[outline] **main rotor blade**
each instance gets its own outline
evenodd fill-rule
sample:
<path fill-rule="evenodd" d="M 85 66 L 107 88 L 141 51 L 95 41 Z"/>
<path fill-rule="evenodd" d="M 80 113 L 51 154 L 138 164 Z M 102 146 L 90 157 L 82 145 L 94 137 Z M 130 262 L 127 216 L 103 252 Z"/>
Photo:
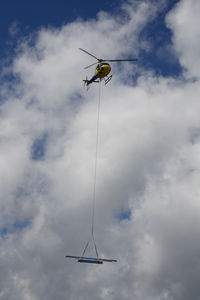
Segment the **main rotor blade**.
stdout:
<path fill-rule="evenodd" d="M 102 60 L 104 61 L 113 62 L 126 61 L 138 61 L 138 59 L 115 59 L 113 60 Z"/>
<path fill-rule="evenodd" d="M 96 64 L 98 64 L 98 62 L 96 62 L 88 66 L 84 67 L 84 69 L 87 69 L 92 66 Z"/>
<path fill-rule="evenodd" d="M 87 51 L 81 48 L 79 48 L 80 50 L 91 56 L 97 60 L 99 61 L 101 59 L 99 59 L 95 56 Z"/>

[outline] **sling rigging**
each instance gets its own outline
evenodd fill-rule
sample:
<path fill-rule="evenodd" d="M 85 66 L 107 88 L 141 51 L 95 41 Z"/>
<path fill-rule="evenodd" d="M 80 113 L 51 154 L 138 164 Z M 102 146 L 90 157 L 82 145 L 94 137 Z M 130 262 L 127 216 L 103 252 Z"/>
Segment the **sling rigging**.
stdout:
<path fill-rule="evenodd" d="M 100 82 L 99 87 L 98 104 L 97 111 L 97 115 L 96 132 L 96 136 L 95 153 L 94 172 L 93 192 L 92 195 L 92 215 L 91 230 L 91 234 L 89 239 L 85 247 L 81 256 L 81 258 L 83 257 L 89 244 L 92 238 L 92 240 L 94 245 L 97 258 L 98 260 L 99 258 L 98 252 L 94 237 L 94 231 L 95 211 L 96 193 L 97 174 L 98 150 L 99 140 L 99 131 L 100 113 L 101 95 L 101 84 Z"/>
<path fill-rule="evenodd" d="M 96 194 L 97 173 L 98 154 L 99 138 L 99 132 L 100 114 L 101 94 L 101 83 L 100 81 L 99 88 L 98 102 L 97 113 L 96 134 L 95 154 L 94 169 L 94 178 L 92 196 L 92 210 L 91 227 L 91 231 L 89 239 L 87 242 L 85 247 L 80 257 L 78 256 L 65 256 L 68 258 L 73 258 L 77 259 L 78 262 L 82 263 L 86 263 L 103 264 L 103 262 L 117 262 L 117 260 L 111 259 L 106 259 L 100 258 L 98 252 L 94 236 L 95 215 Z M 93 242 L 96 254 L 96 258 L 90 257 L 84 257 L 84 255 L 86 251 L 91 240 Z"/>

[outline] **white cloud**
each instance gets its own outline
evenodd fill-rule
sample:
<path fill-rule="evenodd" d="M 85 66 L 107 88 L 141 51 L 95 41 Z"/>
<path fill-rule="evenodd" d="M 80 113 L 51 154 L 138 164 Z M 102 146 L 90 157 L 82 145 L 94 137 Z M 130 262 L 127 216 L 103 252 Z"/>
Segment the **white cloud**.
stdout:
<path fill-rule="evenodd" d="M 199 56 L 200 46 L 200 29 L 199 31 L 200 23 L 199 17 L 200 7 L 200 3 L 195 0 L 188 1 L 185 0 L 178 2 L 175 9 L 168 15 L 167 20 L 167 24 L 170 29 L 172 29 L 174 46 L 179 56 L 180 61 L 183 67 L 185 67 L 189 77 L 198 77 L 199 79 L 200 73 L 199 74 L 200 67 L 200 60 Z"/>
<path fill-rule="evenodd" d="M 102 12 L 94 19 L 86 22 L 79 20 L 58 29 L 42 29 L 34 42 L 27 38 L 20 47 L 11 67 L 18 82 L 14 82 L 11 90 L 4 81 L 1 91 L 3 98 L 0 123 L 1 199 L 0 204 L 1 228 L 8 228 L 7 234 L 2 234 L 0 241 L 1 268 L 0 285 L 0 299 L 7 299 L 108 299 L 165 300 L 199 299 L 199 221 L 200 217 L 198 180 L 200 160 L 199 151 L 199 82 L 186 81 L 184 73 L 181 79 L 157 77 L 134 65 L 123 64 L 121 72 L 117 72 L 117 66 L 113 66 L 113 79 L 108 86 L 102 88 L 97 183 L 97 194 L 95 224 L 96 240 L 101 256 L 118 258 L 118 263 L 99 266 L 79 264 L 65 259 L 65 255 L 80 255 L 89 235 L 90 230 L 97 112 L 98 86 L 93 85 L 88 93 L 83 89 L 82 80 L 86 74 L 82 68 L 94 61 L 77 49 L 81 47 L 101 57 L 139 55 L 140 47 L 138 35 L 149 19 L 155 17 L 157 7 L 145 1 L 136 5 L 133 1 L 124 7 L 122 16 L 115 17 Z M 181 17 L 181 22 L 177 21 L 183 11 L 197 21 L 193 5 L 187 10 L 188 2 L 183 1 L 170 13 L 167 22 L 174 34 L 174 48 L 180 52 L 180 62 L 190 76 L 199 76 L 195 63 L 198 59 L 198 43 L 190 37 L 195 55 L 190 57 L 190 48 L 185 39 L 187 31 L 180 34 L 180 30 L 187 27 L 188 17 Z M 44 158 L 40 160 L 33 160 L 31 156 L 33 142 L 45 134 L 47 135 Z M 131 209 L 131 219 L 119 220 L 117 216 L 122 209 Z M 135 86 L 129 86 L 130 77 L 137 70 L 140 75 Z M 16 221 L 29 220 L 24 228 L 17 228 Z M 87 254 L 95 253 L 91 246 Z"/>

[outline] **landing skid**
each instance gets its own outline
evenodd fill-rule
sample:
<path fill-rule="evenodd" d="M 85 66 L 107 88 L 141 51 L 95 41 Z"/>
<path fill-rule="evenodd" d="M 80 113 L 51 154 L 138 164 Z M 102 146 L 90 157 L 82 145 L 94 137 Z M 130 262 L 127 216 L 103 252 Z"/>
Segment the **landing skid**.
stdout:
<path fill-rule="evenodd" d="M 106 77 L 102 78 L 101 78 L 98 80 L 93 81 L 93 82 L 98 83 L 100 83 L 103 79 L 105 83 L 105 85 L 112 79 L 112 75 L 109 75 L 111 76 L 104 78 Z"/>
<path fill-rule="evenodd" d="M 108 77 L 104 78 L 105 85 L 112 79 L 112 75 L 111 75 Z"/>

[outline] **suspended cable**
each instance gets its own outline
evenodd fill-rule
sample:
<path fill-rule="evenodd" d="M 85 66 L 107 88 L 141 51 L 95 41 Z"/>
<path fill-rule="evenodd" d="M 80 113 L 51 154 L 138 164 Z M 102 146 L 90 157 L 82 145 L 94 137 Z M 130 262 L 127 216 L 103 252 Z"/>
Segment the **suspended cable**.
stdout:
<path fill-rule="evenodd" d="M 96 195 L 96 191 L 97 173 L 98 153 L 99 135 L 100 112 L 101 96 L 101 80 L 99 83 L 99 84 L 98 106 L 97 107 L 97 114 L 96 133 L 95 154 L 94 169 L 94 180 L 93 184 L 92 201 L 92 207 L 91 230 L 91 234 L 89 239 L 85 247 L 81 256 L 81 260 L 84 255 L 89 244 L 91 239 L 92 238 L 95 248 L 97 259 L 99 259 L 99 256 L 97 248 L 94 237 L 95 213 Z"/>
<path fill-rule="evenodd" d="M 93 192 L 92 215 L 92 222 L 91 233 L 93 236 L 94 232 L 94 224 L 95 210 L 96 194 L 96 190 L 97 172 L 97 167 L 98 153 L 99 135 L 99 124 L 100 116 L 101 92 L 101 80 L 99 83 L 99 94 L 98 101 L 97 116 L 96 133 L 96 137 L 95 154 L 94 172 L 94 179 Z"/>
<path fill-rule="evenodd" d="M 80 257 L 78 256 L 65 256 L 68 258 L 73 258 L 77 260 L 78 262 L 83 263 L 103 264 L 103 262 L 117 262 L 117 260 L 113 259 L 108 259 L 100 258 L 98 252 L 97 247 L 95 241 L 94 235 L 95 215 L 95 211 L 96 193 L 97 173 L 98 153 L 99 135 L 100 113 L 101 93 L 101 81 L 100 79 L 99 86 L 99 93 L 97 111 L 96 135 L 95 153 L 94 170 L 94 176 L 93 189 L 91 194 L 92 196 L 92 206 L 91 227 L 91 232 L 89 238 L 83 251 Z M 96 258 L 92 257 L 85 257 L 84 255 L 86 251 L 91 240 L 93 241 L 94 246 L 96 254 Z"/>

